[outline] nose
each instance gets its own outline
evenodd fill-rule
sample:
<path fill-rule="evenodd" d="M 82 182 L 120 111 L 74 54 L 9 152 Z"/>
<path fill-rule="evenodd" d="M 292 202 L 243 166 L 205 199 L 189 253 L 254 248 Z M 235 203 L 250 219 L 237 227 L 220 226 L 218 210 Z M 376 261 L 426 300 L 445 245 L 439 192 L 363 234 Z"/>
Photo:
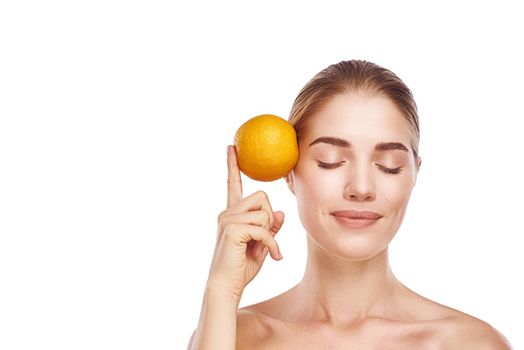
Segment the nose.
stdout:
<path fill-rule="evenodd" d="M 358 167 L 355 165 L 348 172 L 345 186 L 344 191 L 344 199 L 352 201 L 369 201 L 375 199 L 376 193 L 374 183 L 369 168 L 363 165 Z"/>

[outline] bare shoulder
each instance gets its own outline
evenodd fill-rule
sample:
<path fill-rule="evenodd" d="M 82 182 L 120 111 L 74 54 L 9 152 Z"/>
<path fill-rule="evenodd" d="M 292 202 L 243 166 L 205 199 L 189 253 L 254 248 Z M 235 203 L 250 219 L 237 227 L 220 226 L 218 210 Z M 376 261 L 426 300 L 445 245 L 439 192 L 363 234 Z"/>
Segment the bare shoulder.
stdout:
<path fill-rule="evenodd" d="M 241 308 L 237 310 L 237 349 L 248 349 L 252 350 L 263 349 L 275 349 L 276 345 L 280 339 L 287 339 L 286 329 L 288 329 L 290 325 L 283 320 L 279 315 L 282 315 L 286 306 L 290 304 L 290 292 L 292 289 L 266 300 L 250 305 Z"/>
<path fill-rule="evenodd" d="M 245 307 L 237 310 L 237 349 L 256 349 L 264 347 L 265 340 L 270 339 L 274 332 L 274 328 L 270 320 L 265 316 L 258 312 L 252 307 Z"/>
<path fill-rule="evenodd" d="M 466 350 L 470 349 L 481 350 L 511 350 L 512 348 L 509 342 L 505 336 L 495 328 L 487 322 L 462 312 L 456 311 L 447 320 L 446 325 L 444 347 L 447 349 L 462 349 Z"/>

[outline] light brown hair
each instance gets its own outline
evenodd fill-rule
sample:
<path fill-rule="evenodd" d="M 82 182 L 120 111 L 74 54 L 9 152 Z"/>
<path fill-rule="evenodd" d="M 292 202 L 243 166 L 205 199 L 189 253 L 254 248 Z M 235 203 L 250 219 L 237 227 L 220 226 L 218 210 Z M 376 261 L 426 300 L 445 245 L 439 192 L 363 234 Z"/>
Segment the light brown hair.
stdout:
<path fill-rule="evenodd" d="M 411 146 L 416 165 L 418 154 L 418 147 L 420 135 L 418 111 L 411 91 L 398 76 L 389 70 L 369 61 L 361 60 L 349 60 L 333 64 L 324 69 L 314 76 L 301 90 L 293 103 L 288 121 L 293 125 L 297 134 L 297 140 L 299 143 L 305 129 L 306 120 L 334 96 L 349 93 L 359 93 L 368 96 L 382 96 L 387 98 L 395 104 L 403 113 L 411 127 Z"/>

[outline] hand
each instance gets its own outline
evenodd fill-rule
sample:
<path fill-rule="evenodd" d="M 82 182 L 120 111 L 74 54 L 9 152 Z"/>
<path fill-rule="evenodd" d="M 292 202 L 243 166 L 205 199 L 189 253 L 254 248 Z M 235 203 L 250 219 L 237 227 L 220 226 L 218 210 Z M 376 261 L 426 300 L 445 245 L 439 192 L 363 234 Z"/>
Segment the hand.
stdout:
<path fill-rule="evenodd" d="M 210 271 L 208 283 L 228 293 L 232 293 L 239 301 L 245 287 L 258 273 L 268 253 L 276 260 L 283 259 L 278 245 L 274 238 L 282 226 L 284 219 L 284 213 L 280 211 L 274 213 L 266 193 L 262 191 L 258 191 L 243 199 L 242 194 L 242 185 L 240 171 L 238 166 L 235 147 L 231 146 L 231 152 L 228 152 L 227 162 L 228 166 L 227 197 L 227 208 L 218 215 L 218 228 L 216 245 Z"/>

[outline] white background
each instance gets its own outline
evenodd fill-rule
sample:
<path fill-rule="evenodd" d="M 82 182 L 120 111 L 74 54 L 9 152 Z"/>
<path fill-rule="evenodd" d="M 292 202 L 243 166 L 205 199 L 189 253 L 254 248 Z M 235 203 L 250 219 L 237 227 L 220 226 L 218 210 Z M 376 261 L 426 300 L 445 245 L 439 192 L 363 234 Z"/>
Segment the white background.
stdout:
<path fill-rule="evenodd" d="M 522 12 L 514 2 L 349 2 L 236 2 L 106 1 L 2 1 L 0 9 L 0 349 L 184 349 L 197 323 L 216 233 L 216 217 L 226 204 L 226 148 L 240 124 L 257 114 L 272 113 L 287 119 L 291 105 L 300 88 L 322 68 L 345 59 L 366 59 L 394 71 L 412 89 L 420 112 L 422 165 L 403 225 L 390 246 L 392 271 L 407 286 L 422 295 L 485 320 L 506 335 L 515 348 L 524 348 L 522 332 L 523 200 L 523 93 Z M 243 177 L 245 196 L 259 189 L 268 192 L 274 210 L 283 210 L 287 217 L 278 239 L 285 259 L 277 263 L 269 258 L 257 278 L 246 288 L 241 306 L 261 301 L 289 289 L 302 278 L 305 259 L 305 235 L 297 214 L 295 199 L 282 181 L 262 183 Z"/>

